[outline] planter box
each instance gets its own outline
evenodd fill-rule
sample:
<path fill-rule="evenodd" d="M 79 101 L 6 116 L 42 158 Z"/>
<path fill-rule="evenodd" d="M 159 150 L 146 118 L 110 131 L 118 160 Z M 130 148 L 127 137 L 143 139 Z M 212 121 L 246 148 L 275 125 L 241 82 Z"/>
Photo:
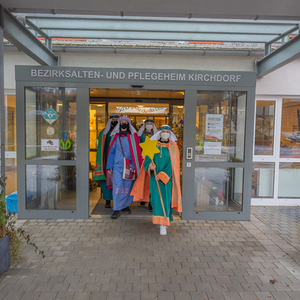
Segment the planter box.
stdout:
<path fill-rule="evenodd" d="M 7 236 L 1 239 L 0 240 L 0 275 L 4 273 L 10 266 L 10 250 L 9 237 Z"/>

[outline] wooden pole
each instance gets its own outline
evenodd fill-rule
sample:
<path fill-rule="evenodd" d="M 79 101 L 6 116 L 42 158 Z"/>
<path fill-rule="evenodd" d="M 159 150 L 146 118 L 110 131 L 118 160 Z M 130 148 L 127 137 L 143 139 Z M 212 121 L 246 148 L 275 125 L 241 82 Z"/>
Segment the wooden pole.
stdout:
<path fill-rule="evenodd" d="M 167 219 L 166 214 L 163 202 L 161 193 L 158 180 L 156 178 L 157 174 L 156 173 L 156 167 L 154 170 L 155 178 L 157 185 L 160 197 L 162 207 L 165 219 L 166 217 Z M 152 159 L 152 163 L 155 165 L 153 161 Z"/>

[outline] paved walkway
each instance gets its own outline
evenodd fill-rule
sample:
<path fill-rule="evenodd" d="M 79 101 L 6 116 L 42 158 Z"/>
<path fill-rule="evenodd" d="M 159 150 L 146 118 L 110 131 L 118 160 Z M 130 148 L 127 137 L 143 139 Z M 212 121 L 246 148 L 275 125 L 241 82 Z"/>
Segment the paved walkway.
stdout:
<path fill-rule="evenodd" d="M 63 300 L 95 299 L 154 300 L 158 299 L 187 300 L 191 299 L 204 300 L 281 300 L 300 299 L 300 240 L 299 207 L 253 207 L 251 221 L 189 221 L 175 220 L 169 228 L 167 236 L 160 236 L 158 226 L 153 225 L 150 219 L 123 219 L 113 220 L 109 218 L 82 220 L 37 220 L 23 221 L 23 228 L 29 233 L 36 244 L 45 251 L 46 259 L 36 255 L 31 247 L 26 246 L 24 250 L 25 261 L 16 266 L 11 267 L 8 272 L 0 277 L 0 300 L 20 300 L 50 299 Z"/>

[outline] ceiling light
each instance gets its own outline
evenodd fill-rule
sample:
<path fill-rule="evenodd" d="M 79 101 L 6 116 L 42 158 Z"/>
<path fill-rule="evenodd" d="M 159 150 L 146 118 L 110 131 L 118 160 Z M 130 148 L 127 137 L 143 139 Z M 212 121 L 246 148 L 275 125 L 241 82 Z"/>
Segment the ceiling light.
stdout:
<path fill-rule="evenodd" d="M 103 106 L 103 104 L 99 104 L 96 106 Z"/>

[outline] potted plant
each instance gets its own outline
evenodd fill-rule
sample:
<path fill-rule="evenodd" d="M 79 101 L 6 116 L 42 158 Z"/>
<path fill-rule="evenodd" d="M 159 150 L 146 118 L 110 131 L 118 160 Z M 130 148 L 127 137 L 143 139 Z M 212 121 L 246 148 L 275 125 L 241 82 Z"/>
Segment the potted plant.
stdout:
<path fill-rule="evenodd" d="M 5 182 L 3 178 L 0 178 L 0 234 L 0 275 L 6 271 L 10 266 L 10 262 L 17 263 L 21 260 L 21 251 L 22 239 L 26 241 L 26 243 L 31 245 L 35 248 L 35 252 L 38 253 L 44 257 L 44 251 L 39 250 L 37 246 L 31 241 L 29 235 L 26 235 L 25 231 L 21 228 L 16 228 L 16 214 L 11 212 L 7 213 L 4 189 Z"/>

